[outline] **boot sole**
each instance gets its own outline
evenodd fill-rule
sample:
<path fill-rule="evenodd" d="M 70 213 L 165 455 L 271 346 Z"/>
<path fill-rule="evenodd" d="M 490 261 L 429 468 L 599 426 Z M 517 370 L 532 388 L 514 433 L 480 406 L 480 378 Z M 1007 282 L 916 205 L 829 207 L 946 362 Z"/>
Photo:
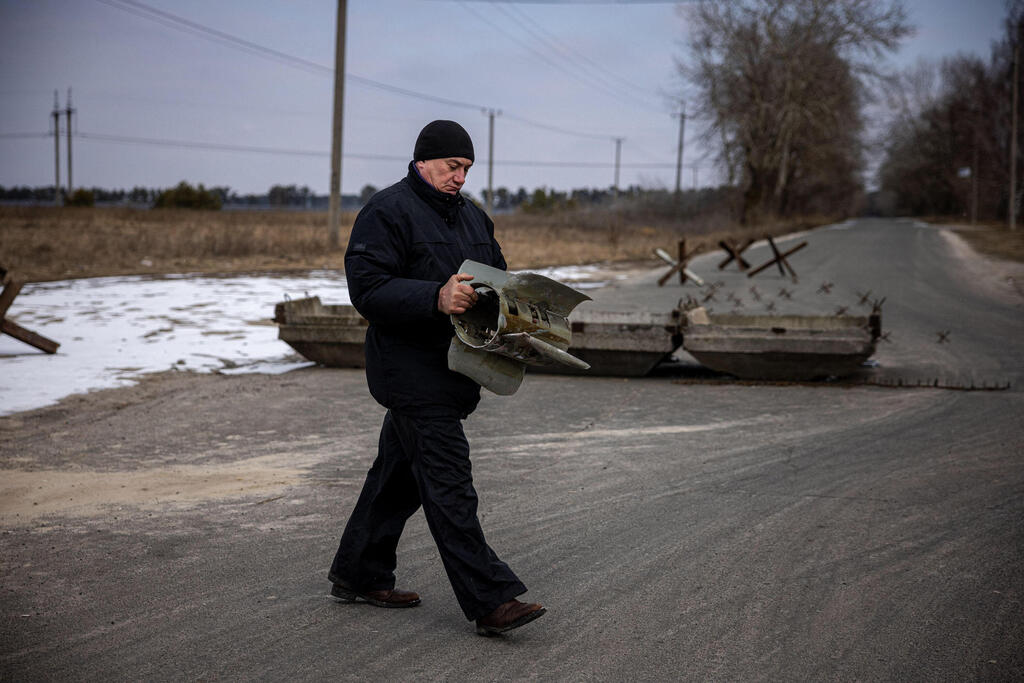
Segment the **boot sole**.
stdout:
<path fill-rule="evenodd" d="M 492 637 L 508 631 L 522 626 L 538 618 L 547 612 L 545 607 L 525 615 L 507 625 L 499 627 L 480 625 L 476 625 L 476 631 L 479 636 Z"/>
<path fill-rule="evenodd" d="M 418 606 L 422 601 L 417 598 L 416 600 L 402 603 L 393 603 L 377 600 L 337 584 L 332 584 L 331 595 L 338 601 L 344 603 L 355 603 L 361 601 L 378 607 L 387 608 L 405 608 Z"/>

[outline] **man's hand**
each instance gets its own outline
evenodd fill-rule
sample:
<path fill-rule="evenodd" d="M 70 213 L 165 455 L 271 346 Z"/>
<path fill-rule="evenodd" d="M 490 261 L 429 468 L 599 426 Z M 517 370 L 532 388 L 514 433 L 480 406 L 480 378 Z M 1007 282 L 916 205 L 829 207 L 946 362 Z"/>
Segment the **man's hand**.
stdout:
<path fill-rule="evenodd" d="M 464 273 L 459 273 L 452 276 L 439 291 L 437 307 L 439 311 L 445 314 L 462 314 L 477 302 L 477 295 L 472 286 L 461 283 L 473 279 L 472 275 Z"/>

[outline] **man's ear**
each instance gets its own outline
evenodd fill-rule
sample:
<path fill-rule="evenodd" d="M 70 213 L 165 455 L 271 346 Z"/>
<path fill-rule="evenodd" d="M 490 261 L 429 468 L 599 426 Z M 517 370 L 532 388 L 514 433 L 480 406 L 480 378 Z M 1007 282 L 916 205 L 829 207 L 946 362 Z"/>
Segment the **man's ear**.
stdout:
<path fill-rule="evenodd" d="M 414 161 L 415 168 L 422 173 L 423 168 L 426 162 L 422 161 Z"/>

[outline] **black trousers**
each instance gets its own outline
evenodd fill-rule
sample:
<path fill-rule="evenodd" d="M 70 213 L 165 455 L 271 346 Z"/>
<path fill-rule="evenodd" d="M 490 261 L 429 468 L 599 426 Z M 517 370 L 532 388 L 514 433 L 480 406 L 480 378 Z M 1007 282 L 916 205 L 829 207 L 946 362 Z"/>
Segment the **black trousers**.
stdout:
<path fill-rule="evenodd" d="M 486 543 L 477 515 L 478 499 L 472 483 L 469 447 L 459 418 L 414 417 L 389 411 L 385 416 L 379 439 L 378 455 L 367 475 L 362 491 L 342 536 L 330 573 L 330 579 L 361 590 L 387 590 L 395 587 L 396 549 L 406 521 L 421 505 L 457 599 L 466 617 L 471 620 L 484 616 L 502 603 L 526 592 L 526 588 L 506 564 L 500 560 Z"/>

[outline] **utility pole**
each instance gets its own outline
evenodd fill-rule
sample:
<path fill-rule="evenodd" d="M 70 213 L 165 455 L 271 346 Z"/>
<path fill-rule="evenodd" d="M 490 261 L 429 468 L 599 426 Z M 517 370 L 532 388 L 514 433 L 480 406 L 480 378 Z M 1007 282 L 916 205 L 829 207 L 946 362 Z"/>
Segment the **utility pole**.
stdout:
<path fill-rule="evenodd" d="M 1014 50 L 1013 78 L 1012 91 L 1012 107 L 1010 177 L 1009 216 L 1009 231 L 1016 231 L 1017 194 L 1016 181 L 1017 134 L 1018 128 L 1018 94 L 1019 52 L 1019 38 Z"/>
<path fill-rule="evenodd" d="M 977 175 L 978 163 L 978 137 L 977 130 L 975 127 L 973 138 L 972 162 L 971 173 L 971 210 L 970 220 L 973 227 L 976 223 L 977 219 L 978 191 Z"/>
<path fill-rule="evenodd" d="M 487 192 L 487 200 L 486 205 L 488 214 L 493 213 L 493 199 L 494 195 L 493 190 L 493 174 L 494 152 L 494 122 L 495 116 L 501 114 L 501 110 L 489 109 L 483 111 L 489 116 L 489 140 L 488 163 Z"/>
<path fill-rule="evenodd" d="M 73 192 L 72 177 L 72 115 L 75 111 L 71 105 L 71 89 L 69 86 L 68 90 L 65 113 L 66 113 L 67 143 L 67 196 L 70 198 Z"/>
<path fill-rule="evenodd" d="M 61 199 L 60 183 L 59 160 L 60 115 L 61 111 L 59 107 L 59 98 L 58 91 L 54 91 L 54 107 L 51 114 L 54 121 L 55 162 L 55 205 L 59 206 L 62 204 Z"/>
<path fill-rule="evenodd" d="M 684 145 L 684 134 L 686 115 L 684 108 L 678 115 L 680 120 L 680 124 L 678 144 L 676 173 L 675 194 L 677 202 L 681 193 L 681 181 L 682 165 Z"/>
<path fill-rule="evenodd" d="M 620 167 L 621 145 L 624 139 L 625 138 L 614 138 L 616 145 L 614 179 L 614 194 L 615 198 L 618 198 L 619 192 L 619 173 Z"/>
<path fill-rule="evenodd" d="M 345 49 L 347 0 L 338 0 L 336 36 L 335 74 L 332 131 L 331 164 L 328 227 L 329 231 L 329 248 L 338 248 L 340 241 L 341 184 L 343 116 L 345 65 Z"/>

